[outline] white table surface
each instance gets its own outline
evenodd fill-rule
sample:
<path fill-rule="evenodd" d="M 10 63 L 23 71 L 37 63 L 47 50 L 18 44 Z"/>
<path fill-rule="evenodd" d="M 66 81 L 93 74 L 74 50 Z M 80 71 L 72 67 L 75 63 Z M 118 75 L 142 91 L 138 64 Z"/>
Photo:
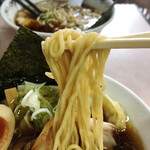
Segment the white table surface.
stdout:
<path fill-rule="evenodd" d="M 124 49 L 114 50 L 116 49 L 111 50 L 111 52 L 106 65 L 105 74 L 117 80 L 122 83 L 129 88 L 139 96 L 144 102 L 150 106 L 150 48 L 148 49 Z M 110 37 L 117 36 L 122 36 L 136 33 L 145 32 L 150 32 L 150 26 L 146 21 L 144 18 L 136 5 L 132 5 L 122 4 L 120 5 L 116 5 L 115 7 L 115 11 L 114 18 L 110 24 L 105 27 L 101 33 L 102 35 L 106 35 Z"/>

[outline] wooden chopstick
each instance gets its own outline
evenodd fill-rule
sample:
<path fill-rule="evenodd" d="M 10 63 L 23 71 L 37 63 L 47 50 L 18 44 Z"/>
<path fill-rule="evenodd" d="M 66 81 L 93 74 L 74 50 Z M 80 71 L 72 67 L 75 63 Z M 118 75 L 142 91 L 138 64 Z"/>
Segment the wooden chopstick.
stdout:
<path fill-rule="evenodd" d="M 39 14 L 43 12 L 34 4 L 29 0 L 25 0 L 28 4 L 34 8 Z"/>
<path fill-rule="evenodd" d="M 150 32 L 140 32 L 142 33 L 132 34 L 125 36 L 117 37 L 113 37 L 113 39 L 120 38 L 150 38 Z"/>
<path fill-rule="evenodd" d="M 115 37 L 107 38 L 103 40 L 101 40 L 95 43 L 93 50 L 94 49 L 120 49 L 141 48 L 150 48 L 150 32 L 144 32 L 146 33 L 141 33 L 125 36 L 119 37 Z M 72 41 L 72 44 L 76 44 L 75 41 Z M 66 43 L 65 47 L 66 45 L 65 49 L 69 49 L 68 48 Z"/>
<path fill-rule="evenodd" d="M 143 32 L 141 33 L 133 34 L 125 36 L 120 37 L 116 37 L 108 38 L 95 44 L 95 49 L 99 49 L 100 48 L 105 49 L 109 48 L 114 49 L 118 49 L 133 48 L 150 48 L 150 32 Z"/>
<path fill-rule="evenodd" d="M 35 16 L 38 17 L 40 13 L 41 13 L 43 12 L 30 1 L 29 0 L 25 0 L 32 8 L 32 9 L 20 0 L 12 0 L 16 2 L 20 5 L 25 9 Z"/>
<path fill-rule="evenodd" d="M 118 49 L 133 48 L 150 48 L 150 38 L 122 38 L 110 39 L 112 38 L 108 39 L 110 38 L 106 39 L 95 44 L 94 49 Z"/>

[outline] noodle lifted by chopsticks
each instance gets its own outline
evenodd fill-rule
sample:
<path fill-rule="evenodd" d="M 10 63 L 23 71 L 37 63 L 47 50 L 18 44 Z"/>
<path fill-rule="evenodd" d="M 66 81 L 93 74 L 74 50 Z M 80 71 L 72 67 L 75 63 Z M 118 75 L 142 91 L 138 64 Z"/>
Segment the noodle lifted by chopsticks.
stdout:
<path fill-rule="evenodd" d="M 54 33 L 52 37 L 48 37 L 42 44 L 42 49 L 47 62 L 58 85 L 60 92 L 60 97 L 57 108 L 55 116 L 52 124 L 46 132 L 45 137 L 40 136 L 41 139 L 36 141 L 32 149 L 40 149 L 40 147 L 50 150 L 103 150 L 103 126 L 102 128 L 103 121 L 102 98 L 103 97 L 102 92 L 105 88 L 103 76 L 104 71 L 105 63 L 109 54 L 110 50 L 93 50 L 94 44 L 98 41 L 102 40 L 106 37 L 102 37 L 97 33 L 87 33 L 87 34 L 73 30 L 68 29 L 64 29 Z M 93 131 L 91 131 L 90 126 L 90 119 L 92 115 L 93 121 Z M 90 95 L 92 98 L 92 107 L 90 107 L 90 103 L 89 99 Z M 39 140 L 41 142 L 38 146 Z"/>

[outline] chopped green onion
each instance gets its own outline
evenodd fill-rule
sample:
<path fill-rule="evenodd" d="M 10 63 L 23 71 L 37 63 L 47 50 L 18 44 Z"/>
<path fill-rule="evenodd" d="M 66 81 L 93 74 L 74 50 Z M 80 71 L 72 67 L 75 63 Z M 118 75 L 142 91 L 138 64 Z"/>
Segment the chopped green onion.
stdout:
<path fill-rule="evenodd" d="M 50 116 L 51 118 L 52 116 L 52 115 L 50 111 L 46 108 L 42 108 L 34 112 L 31 116 L 31 121 L 33 121 L 33 119 L 37 119 L 36 116 L 37 115 L 44 112 L 44 113 L 48 113 Z"/>
<path fill-rule="evenodd" d="M 29 128 L 33 129 L 33 127 L 31 123 L 30 122 L 30 115 L 29 115 L 31 112 L 29 109 L 24 117 L 24 119 Z"/>

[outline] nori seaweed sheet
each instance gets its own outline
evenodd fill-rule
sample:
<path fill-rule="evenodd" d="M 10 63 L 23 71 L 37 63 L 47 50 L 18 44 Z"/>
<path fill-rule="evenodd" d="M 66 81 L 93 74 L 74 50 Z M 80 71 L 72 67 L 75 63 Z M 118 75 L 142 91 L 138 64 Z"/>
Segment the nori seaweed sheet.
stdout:
<path fill-rule="evenodd" d="M 41 83 L 46 82 L 47 84 L 56 85 L 55 81 L 45 76 L 45 72 L 50 70 L 45 60 L 45 58 L 42 52 L 41 47 L 41 43 L 44 39 L 42 38 L 38 35 L 33 32 L 29 29 L 25 27 L 21 26 L 14 37 L 12 41 L 9 45 L 6 51 L 0 61 L 0 99 L 1 101 L 4 97 L 4 89 L 5 89 L 17 86 L 18 84 L 22 84 L 24 81 L 28 81 L 37 83 Z"/>

